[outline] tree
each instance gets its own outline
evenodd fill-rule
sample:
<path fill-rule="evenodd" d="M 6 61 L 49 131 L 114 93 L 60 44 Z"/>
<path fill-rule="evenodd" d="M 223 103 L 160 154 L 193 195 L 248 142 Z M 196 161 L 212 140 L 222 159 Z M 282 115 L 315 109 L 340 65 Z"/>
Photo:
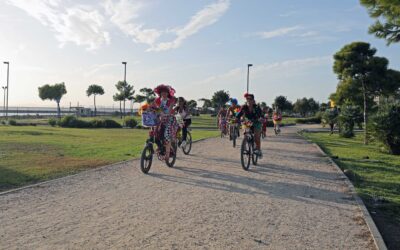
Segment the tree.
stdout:
<path fill-rule="evenodd" d="M 123 103 L 123 114 L 125 117 L 125 106 L 126 100 L 128 100 L 133 96 L 135 92 L 133 89 L 134 88 L 131 84 L 130 86 L 126 81 L 120 81 L 115 85 L 119 93 L 118 92 L 119 96 L 122 99 Z"/>
<path fill-rule="evenodd" d="M 149 103 L 151 103 L 155 100 L 156 96 L 153 90 L 154 89 L 148 88 L 143 88 L 138 91 L 142 94 L 140 94 L 136 95 L 135 98 L 136 102 L 140 103 L 145 101 Z"/>
<path fill-rule="evenodd" d="M 215 92 L 212 97 L 211 101 L 214 107 L 216 108 L 220 108 L 226 104 L 229 101 L 230 97 L 229 93 L 223 90 L 218 90 L 220 91 Z"/>
<path fill-rule="evenodd" d="M 285 111 L 289 112 L 293 110 L 293 106 L 291 102 L 287 100 L 288 99 L 284 96 L 277 96 L 275 99 L 273 106 L 273 108 L 277 108 L 281 110 L 281 111 Z"/>
<path fill-rule="evenodd" d="M 86 92 L 88 97 L 90 97 L 92 94 L 94 97 L 94 114 L 96 117 L 97 113 L 96 100 L 96 95 L 102 95 L 104 94 L 104 90 L 102 86 L 96 85 L 94 84 L 89 86 Z"/>
<path fill-rule="evenodd" d="M 52 100 L 56 101 L 57 105 L 57 115 L 59 119 L 61 116 L 60 103 L 62 96 L 66 94 L 67 92 L 64 81 L 62 83 L 51 85 L 46 84 L 41 87 L 38 88 L 39 93 L 39 97 L 43 100 Z"/>
<path fill-rule="evenodd" d="M 116 93 L 115 95 L 114 93 L 113 99 L 114 101 L 119 102 L 120 112 L 120 116 L 122 120 L 122 108 L 121 104 L 124 99 L 124 98 L 120 93 Z"/>
<path fill-rule="evenodd" d="M 369 31 L 371 34 L 375 34 L 376 37 L 381 38 L 387 40 L 388 45 L 399 42 L 400 40 L 400 1 L 396 0 L 360 0 L 361 4 L 365 6 L 368 10 L 369 14 L 372 18 L 377 19 L 376 23 L 370 26 Z"/>
<path fill-rule="evenodd" d="M 194 100 L 189 100 L 187 103 L 188 107 L 191 109 L 195 109 L 197 106 L 197 102 Z"/>
<path fill-rule="evenodd" d="M 267 102 L 261 102 L 260 105 L 261 108 L 263 109 L 267 107 L 268 107 L 266 103 Z"/>
<path fill-rule="evenodd" d="M 202 108 L 205 110 L 206 110 L 211 107 L 212 107 L 212 103 L 210 99 L 202 98 L 198 100 L 203 102 L 203 104 Z"/>
<path fill-rule="evenodd" d="M 379 57 L 375 57 L 376 49 L 371 48 L 370 44 L 363 42 L 355 42 L 345 46 L 338 52 L 334 56 L 334 71 L 338 76 L 338 78 L 343 86 L 340 87 L 349 93 L 345 95 L 348 99 L 352 99 L 349 94 L 351 94 L 359 98 L 358 92 L 362 94 L 364 123 L 365 127 L 364 132 L 364 143 L 368 144 L 367 132 L 368 114 L 368 104 L 371 105 L 371 100 L 377 96 L 384 92 L 385 86 L 387 81 L 386 77 L 388 61 L 386 58 Z M 340 95 L 335 97 L 337 98 L 341 96 Z"/>

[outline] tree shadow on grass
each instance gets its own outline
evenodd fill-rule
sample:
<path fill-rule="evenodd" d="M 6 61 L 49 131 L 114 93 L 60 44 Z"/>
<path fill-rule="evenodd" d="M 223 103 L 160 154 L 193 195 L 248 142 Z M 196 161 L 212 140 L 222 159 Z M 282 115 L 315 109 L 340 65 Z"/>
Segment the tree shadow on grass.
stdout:
<path fill-rule="evenodd" d="M 40 181 L 39 180 L 29 175 L 24 174 L 6 167 L 0 166 L 0 192 L 20 187 L 24 185 L 31 184 L 36 183 L 34 182 Z"/>

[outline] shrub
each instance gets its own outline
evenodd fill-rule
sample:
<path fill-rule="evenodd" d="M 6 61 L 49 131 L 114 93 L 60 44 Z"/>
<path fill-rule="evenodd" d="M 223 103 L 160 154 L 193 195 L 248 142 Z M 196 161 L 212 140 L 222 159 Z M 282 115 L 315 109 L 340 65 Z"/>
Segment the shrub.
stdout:
<path fill-rule="evenodd" d="M 3 119 L 1 122 L 2 125 L 6 125 L 6 123 Z"/>
<path fill-rule="evenodd" d="M 323 112 L 322 116 L 322 120 L 323 124 L 336 124 L 338 121 L 338 110 L 336 109 L 329 109 L 324 112 Z"/>
<path fill-rule="evenodd" d="M 17 120 L 10 119 L 8 122 L 9 125 L 12 126 L 17 126 L 18 125 L 16 121 Z"/>
<path fill-rule="evenodd" d="M 360 127 L 360 119 L 362 122 L 362 115 L 360 107 L 356 106 L 348 105 L 347 106 L 343 106 L 339 116 L 338 119 L 340 128 L 339 135 L 342 137 L 346 138 L 350 138 L 354 137 L 354 127 L 357 123 Z"/>
<path fill-rule="evenodd" d="M 400 155 L 400 105 L 398 104 L 396 105 L 385 105 L 372 117 L 370 125 L 372 134 L 377 140 L 383 143 L 390 153 L 396 155 Z"/>
<path fill-rule="evenodd" d="M 134 118 L 126 118 L 124 122 L 125 126 L 130 128 L 134 128 L 137 127 L 138 123 Z"/>
<path fill-rule="evenodd" d="M 78 119 L 74 116 L 70 115 L 63 117 L 59 123 L 61 127 L 76 128 L 89 128 L 91 127 L 91 123 Z"/>
<path fill-rule="evenodd" d="M 107 120 L 104 120 L 104 128 L 122 128 L 121 124 L 120 124 L 114 120 L 109 119 L 105 119 Z"/>
<path fill-rule="evenodd" d="M 299 118 L 295 120 L 296 123 L 301 124 L 320 124 L 321 122 L 321 117 L 320 117 L 314 116 L 316 117 L 303 118 Z"/>
<path fill-rule="evenodd" d="M 105 127 L 105 123 L 104 120 L 96 119 L 92 120 L 90 122 L 92 128 L 103 128 Z"/>
<path fill-rule="evenodd" d="M 53 127 L 57 125 L 57 120 L 55 118 L 51 118 L 50 120 L 49 118 L 48 124 Z"/>

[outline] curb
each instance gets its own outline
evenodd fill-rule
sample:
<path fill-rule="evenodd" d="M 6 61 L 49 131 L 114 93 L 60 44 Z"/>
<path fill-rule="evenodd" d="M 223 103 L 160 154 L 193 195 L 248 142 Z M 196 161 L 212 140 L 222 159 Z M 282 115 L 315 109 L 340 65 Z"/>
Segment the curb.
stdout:
<path fill-rule="evenodd" d="M 49 180 L 21 187 L 1 192 L 0 191 L 0 196 L 9 195 L 7 194 L 18 192 L 27 189 L 33 188 L 42 185 L 48 184 L 53 182 L 58 181 L 76 176 L 83 173 L 88 173 L 98 171 L 106 168 L 113 167 L 124 164 L 133 162 L 137 160 L 139 160 L 139 158 L 135 158 L 128 160 L 114 163 L 107 165 L 102 166 L 91 169 L 84 170 L 80 171 L 77 173 Z M 208 137 L 210 138 L 206 138 L 195 140 L 191 143 L 195 143 L 203 141 L 214 138 L 217 138 L 215 137 Z"/>
<path fill-rule="evenodd" d="M 382 237 L 382 236 L 377 227 L 371 216 L 364 203 L 357 193 L 353 184 L 352 183 L 333 159 L 326 154 L 320 146 L 316 143 L 306 138 L 302 135 L 301 135 L 299 130 L 299 132 L 296 132 L 305 139 L 318 149 L 324 156 L 328 158 L 330 162 L 337 170 L 337 171 L 341 173 L 341 175 L 345 177 L 344 180 L 349 188 L 351 192 L 352 195 L 356 201 L 358 205 L 358 206 L 362 212 L 366 223 L 371 233 L 376 247 L 380 250 L 387 250 L 387 247 Z M 303 131 L 306 132 L 308 131 Z"/>

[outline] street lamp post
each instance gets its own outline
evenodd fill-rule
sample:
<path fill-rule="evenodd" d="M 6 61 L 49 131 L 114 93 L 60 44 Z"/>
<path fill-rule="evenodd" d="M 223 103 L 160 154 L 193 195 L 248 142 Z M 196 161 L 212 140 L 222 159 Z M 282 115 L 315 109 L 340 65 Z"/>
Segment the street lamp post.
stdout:
<path fill-rule="evenodd" d="M 251 66 L 252 68 L 253 64 L 248 64 L 247 67 L 247 94 L 249 91 L 249 73 L 250 71 L 249 70 Z"/>
<path fill-rule="evenodd" d="M 124 82 L 126 82 L 126 70 L 127 62 L 122 62 L 122 63 L 124 66 Z"/>
<path fill-rule="evenodd" d="M 7 92 L 6 97 L 6 119 L 8 119 L 8 111 L 9 105 L 8 107 L 9 91 L 9 62 L 5 62 L 3 63 L 7 65 L 7 81 L 6 92 L 7 90 L 6 94 Z"/>
<path fill-rule="evenodd" d="M 3 107 L 3 116 L 5 116 L 5 112 L 6 102 L 6 94 L 7 86 L 2 86 L 3 92 L 4 92 Z"/>

